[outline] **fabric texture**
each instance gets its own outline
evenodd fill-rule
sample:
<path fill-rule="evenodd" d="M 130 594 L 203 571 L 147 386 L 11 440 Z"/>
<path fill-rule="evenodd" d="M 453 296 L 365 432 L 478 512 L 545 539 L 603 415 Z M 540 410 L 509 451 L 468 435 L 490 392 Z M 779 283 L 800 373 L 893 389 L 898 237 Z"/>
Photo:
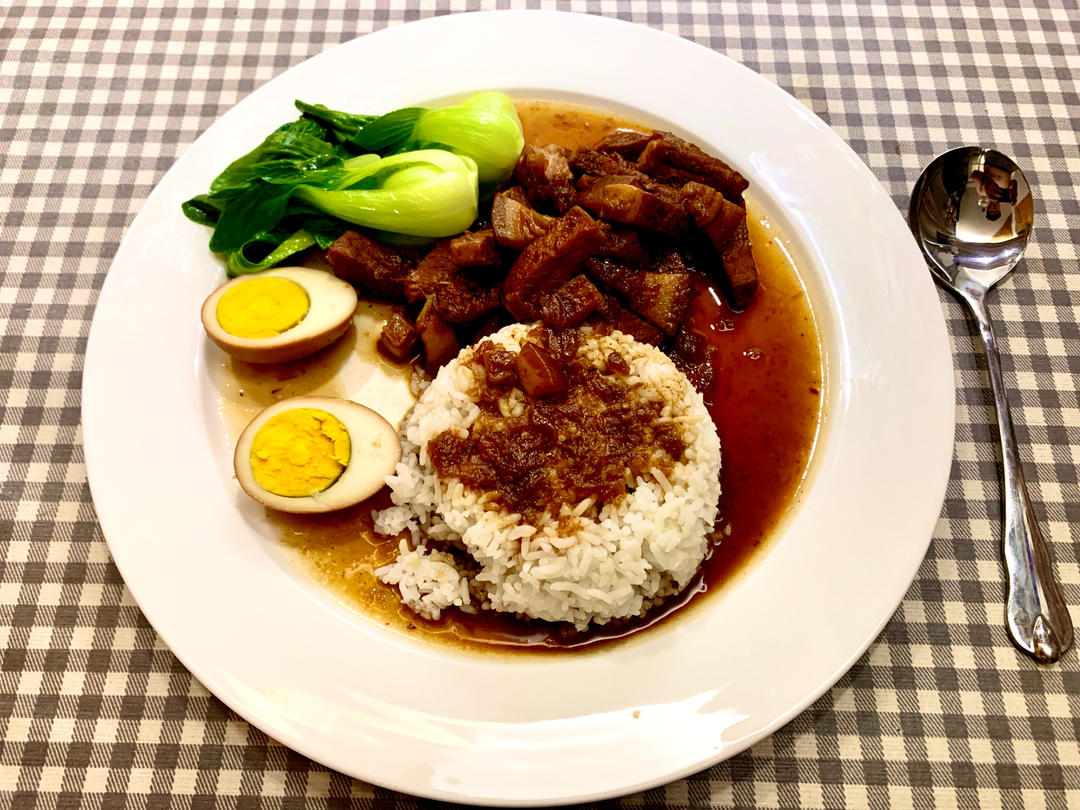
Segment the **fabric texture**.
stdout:
<path fill-rule="evenodd" d="M 92 507 L 80 438 L 80 372 L 95 301 L 124 232 L 164 171 L 211 123 L 259 85 L 324 49 L 394 23 L 494 5 L 467 2 L 310 2 L 281 6 L 106 3 L 4 4 L 0 8 L 0 479 L 0 807 L 236 806 L 317 807 L 358 799 L 362 806 L 416 807 L 418 801 L 329 771 L 271 740 L 212 697 L 170 653 L 138 610 L 112 562 Z M 779 84 L 825 120 L 862 157 L 902 209 L 920 169 L 946 148 L 983 141 L 1015 157 L 1036 192 L 1036 232 L 1024 262 L 992 298 L 1025 473 L 1075 621 L 1080 615 L 1080 266 L 1080 211 L 1075 188 L 1080 172 L 1080 16 L 1073 0 L 958 2 L 723 2 L 578 0 L 511 4 L 615 16 L 669 31 L 724 53 Z M 1013 649 L 1003 629 L 998 439 L 980 343 L 959 304 L 941 292 L 954 354 L 958 423 L 951 481 L 929 553 L 903 603 L 880 637 L 837 685 L 783 729 L 737 757 L 684 780 L 618 801 L 628 807 L 889 808 L 1080 808 L 1080 650 L 1053 666 L 1037 667 Z"/>

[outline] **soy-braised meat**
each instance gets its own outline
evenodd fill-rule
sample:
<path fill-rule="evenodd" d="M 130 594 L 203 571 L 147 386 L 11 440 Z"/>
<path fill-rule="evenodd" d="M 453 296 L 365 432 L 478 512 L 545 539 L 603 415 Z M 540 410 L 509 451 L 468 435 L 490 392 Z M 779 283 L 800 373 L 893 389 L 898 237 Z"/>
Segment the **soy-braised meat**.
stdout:
<path fill-rule="evenodd" d="M 616 351 L 612 351 L 608 355 L 605 361 L 605 365 L 608 372 L 622 376 L 628 375 L 630 371 L 629 365 L 624 357 Z"/>
<path fill-rule="evenodd" d="M 681 325 L 691 298 L 692 284 L 689 274 L 643 272 L 636 280 L 628 298 L 634 311 L 659 328 L 668 336 L 674 335 Z"/>
<path fill-rule="evenodd" d="M 729 296 L 733 307 L 738 310 L 744 310 L 752 299 L 757 289 L 758 281 L 756 266 L 746 225 L 744 219 L 737 227 L 735 232 L 721 256 L 725 275 L 731 288 L 725 291 Z"/>
<path fill-rule="evenodd" d="M 695 145 L 667 132 L 659 132 L 657 137 L 649 141 L 639 156 L 636 163 L 638 168 L 659 182 L 679 186 L 689 182 L 700 182 L 717 190 L 730 200 L 738 202 L 750 184 L 741 174 L 723 161 L 708 154 Z"/>
<path fill-rule="evenodd" d="M 548 144 L 541 147 L 526 145 L 516 166 L 514 174 L 517 180 L 525 189 L 529 200 L 535 204 L 549 203 L 558 213 L 566 213 L 573 205 L 574 192 L 573 177 L 568 161 L 571 151 L 555 144 Z"/>
<path fill-rule="evenodd" d="M 556 290 L 541 306 L 540 315 L 543 322 L 557 329 L 563 329 L 581 324 L 594 312 L 603 306 L 604 300 L 603 296 L 594 284 L 584 275 L 578 275 L 568 281 Z"/>
<path fill-rule="evenodd" d="M 630 178 L 635 182 L 644 184 L 652 180 L 649 176 L 638 169 L 635 163 L 616 153 L 607 153 L 584 147 L 576 150 L 572 155 L 569 162 L 572 169 L 580 175 L 590 177 L 620 176 Z M 578 182 L 579 187 L 584 183 L 579 175 Z"/>
<path fill-rule="evenodd" d="M 629 160 L 636 160 L 646 146 L 656 135 L 651 133 L 628 129 L 616 129 L 604 136 L 595 147 L 596 151 L 617 154 Z"/>
<path fill-rule="evenodd" d="M 742 310 L 749 304 L 757 290 L 757 271 L 747 232 L 745 209 L 726 199 L 717 191 L 700 183 L 690 182 L 682 186 L 687 208 L 698 229 L 711 247 L 713 255 L 705 257 L 704 268 L 722 289 L 735 309 Z"/>
<path fill-rule="evenodd" d="M 630 227 L 601 221 L 602 239 L 597 255 L 610 257 L 634 267 L 641 267 L 646 263 L 648 256 L 648 251 L 638 231 Z"/>
<path fill-rule="evenodd" d="M 634 179 L 628 176 L 612 175 L 599 178 L 586 189 L 579 192 L 577 198 L 579 204 L 600 218 L 671 236 L 678 236 L 686 232 L 688 218 L 680 200 L 666 199 L 662 195 L 648 191 L 634 184 Z"/>
<path fill-rule="evenodd" d="M 521 349 L 515 361 L 514 367 L 523 390 L 531 397 L 535 399 L 555 393 L 561 393 L 568 389 L 569 383 L 558 360 L 545 348 L 528 342 Z"/>
<path fill-rule="evenodd" d="M 643 271 L 628 266 L 614 259 L 606 257 L 594 257 L 587 260 L 584 264 L 585 271 L 594 279 L 601 283 L 605 288 L 626 295 L 633 285 L 635 276 Z"/>
<path fill-rule="evenodd" d="M 589 321 L 600 328 L 609 327 L 625 333 L 644 343 L 652 345 L 660 345 L 664 340 L 666 336 L 663 331 L 626 308 L 612 295 L 605 295 L 603 305 Z"/>
<path fill-rule="evenodd" d="M 405 298 L 411 303 L 421 302 L 434 295 L 440 287 L 451 282 L 457 273 L 457 268 L 452 259 L 449 240 L 443 240 L 435 245 L 416 266 L 407 275 L 404 285 Z"/>
<path fill-rule="evenodd" d="M 468 232 L 450 241 L 450 258 L 458 268 L 499 265 L 502 260 L 497 248 L 494 230 L 490 228 L 473 232 Z"/>
<path fill-rule="evenodd" d="M 439 368 L 457 355 L 461 348 L 454 331 L 439 315 L 434 306 L 433 301 L 429 299 L 422 308 L 416 320 L 416 325 L 424 350 L 424 368 L 430 374 L 434 374 Z"/>
<path fill-rule="evenodd" d="M 408 362 L 416 353 L 419 335 L 414 325 L 401 312 L 393 312 L 389 317 L 381 332 L 377 345 L 380 350 L 398 362 Z"/>
<path fill-rule="evenodd" d="M 688 182 L 682 188 L 684 205 L 697 227 L 718 253 L 722 253 L 726 248 L 739 223 L 745 219 L 745 209 L 735 203 L 731 202 L 713 188 L 697 182 Z"/>
<path fill-rule="evenodd" d="M 537 211 L 531 207 L 523 190 L 517 186 L 495 195 L 492 206 L 492 221 L 494 236 L 497 242 L 504 247 L 516 250 L 521 250 L 548 231 L 556 219 Z"/>
<path fill-rule="evenodd" d="M 692 283 L 689 273 L 684 266 L 682 272 L 663 272 L 635 269 L 606 258 L 593 258 L 586 262 L 585 267 L 588 273 L 609 288 L 623 295 L 631 310 L 656 326 L 669 336 L 674 335 L 682 322 L 691 297 Z"/>
<path fill-rule="evenodd" d="M 486 381 L 497 386 L 504 386 L 516 384 L 517 376 L 515 365 L 517 354 L 508 350 L 489 340 L 483 340 L 477 346 L 474 355 L 484 369 Z"/>
<path fill-rule="evenodd" d="M 421 254 L 414 250 L 397 248 L 382 244 L 357 231 L 347 231 L 329 247 L 326 253 L 327 259 L 336 275 L 354 284 L 363 292 L 376 297 L 391 300 L 403 300 L 406 278 L 419 261 Z"/>
<path fill-rule="evenodd" d="M 408 302 L 432 301 L 441 318 L 450 323 L 466 323 L 477 319 L 495 310 L 500 305 L 500 279 L 484 278 L 482 273 L 466 274 L 453 260 L 452 240 L 443 240 L 437 244 L 407 276 L 404 287 Z"/>
<path fill-rule="evenodd" d="M 657 251 L 647 269 L 660 273 L 684 275 L 690 272 L 682 253 L 678 250 L 667 246 Z"/>
<path fill-rule="evenodd" d="M 441 317 L 451 324 L 465 324 L 473 322 L 497 310 L 501 305 L 500 280 L 468 278 L 463 275 L 455 277 L 454 282 L 440 287 L 434 296 L 434 304 Z"/>
<path fill-rule="evenodd" d="M 601 231 L 595 220 L 583 209 L 574 207 L 556 221 L 548 231 L 525 247 L 512 266 L 503 285 L 503 304 L 512 315 L 521 321 L 533 320 L 538 317 L 543 298 L 568 280 L 584 260 L 595 253 L 602 241 Z"/>

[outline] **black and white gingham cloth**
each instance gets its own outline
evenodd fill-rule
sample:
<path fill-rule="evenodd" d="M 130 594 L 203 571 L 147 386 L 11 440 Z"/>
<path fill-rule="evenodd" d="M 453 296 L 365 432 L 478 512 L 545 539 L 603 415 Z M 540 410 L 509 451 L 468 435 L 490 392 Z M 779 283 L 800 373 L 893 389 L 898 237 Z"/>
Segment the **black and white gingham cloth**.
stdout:
<path fill-rule="evenodd" d="M 263 82 L 332 45 L 400 21 L 481 7 L 456 0 L 355 2 L 315 0 L 276 9 L 165 2 L 143 5 L 24 4 L 0 3 L 0 807 L 236 806 L 315 807 L 358 799 L 363 806 L 415 806 L 416 801 L 328 771 L 265 737 L 216 701 L 170 654 L 143 618 L 112 564 L 92 508 L 84 471 L 79 422 L 82 359 L 96 296 L 122 235 L 151 189 L 185 147 L 226 110 Z M 983 142 L 1015 156 L 1036 190 L 1036 234 L 1023 266 L 992 299 L 1028 482 L 1075 620 L 1080 617 L 1080 296 L 1078 179 L 1080 175 L 1080 13 L 1074 0 L 731 2 L 576 0 L 546 7 L 616 16 L 676 33 L 727 54 L 780 84 L 828 122 L 860 154 L 902 207 L 922 166 L 949 146 Z M 620 801 L 626 807 L 941 808 L 1080 808 L 1080 654 L 1040 669 L 1013 651 L 1002 626 L 998 464 L 994 422 L 980 350 L 959 305 L 942 295 L 954 349 L 959 411 L 952 480 L 930 552 L 905 600 L 879 640 L 833 689 L 788 726 L 743 754 L 696 776 Z"/>

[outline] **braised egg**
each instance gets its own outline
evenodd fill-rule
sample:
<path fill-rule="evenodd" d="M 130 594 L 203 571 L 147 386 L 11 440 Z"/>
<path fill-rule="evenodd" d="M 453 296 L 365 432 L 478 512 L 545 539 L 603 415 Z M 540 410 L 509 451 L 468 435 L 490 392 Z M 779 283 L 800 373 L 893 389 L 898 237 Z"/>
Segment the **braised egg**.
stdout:
<path fill-rule="evenodd" d="M 282 400 L 263 410 L 240 435 L 234 454 L 234 468 L 238 482 L 247 494 L 267 506 L 280 511 L 295 513 L 329 512 L 351 506 L 375 494 L 394 471 L 401 454 L 400 440 L 394 427 L 374 410 L 349 400 L 329 397 L 305 396 Z"/>
<path fill-rule="evenodd" d="M 328 346 L 342 336 L 350 326 L 358 301 L 356 292 L 350 284 L 323 270 L 301 267 L 281 267 L 232 279 L 219 287 L 207 298 L 202 308 L 202 321 L 208 336 L 228 354 L 248 362 L 264 364 L 285 362 L 307 356 Z"/>

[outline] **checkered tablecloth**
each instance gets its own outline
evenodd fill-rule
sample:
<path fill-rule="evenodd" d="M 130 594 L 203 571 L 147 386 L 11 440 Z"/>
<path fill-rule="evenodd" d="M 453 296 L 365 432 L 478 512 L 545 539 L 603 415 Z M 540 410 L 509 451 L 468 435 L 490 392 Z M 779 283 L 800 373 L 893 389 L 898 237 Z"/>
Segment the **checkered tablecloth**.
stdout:
<path fill-rule="evenodd" d="M 149 192 L 182 151 L 221 114 L 265 81 L 332 45 L 401 21 L 480 7 L 456 0 L 353 2 L 314 0 L 281 8 L 195 4 L 8 3 L 0 4 L 0 209 L 0 807 L 230 806 L 314 807 L 358 797 L 364 805 L 414 806 L 414 800 L 333 773 L 274 742 L 219 703 L 176 660 L 143 618 L 110 559 L 86 486 L 79 424 L 82 361 L 95 301 L 119 241 Z M 739 2 L 574 0 L 551 8 L 617 16 L 670 31 L 725 53 L 778 83 L 829 123 L 864 159 L 902 208 L 922 166 L 947 147 L 984 141 L 1016 157 L 1036 189 L 1036 235 L 1022 267 L 993 300 L 1027 478 L 1075 620 L 1080 617 L 1080 296 L 1078 179 L 1080 175 L 1080 13 L 1074 0 L 995 0 L 991 2 Z M 1003 629 L 996 429 L 979 348 L 959 305 L 941 294 L 953 343 L 958 401 L 955 459 L 947 499 L 928 555 L 902 605 L 879 639 L 834 688 L 789 725 L 745 753 L 690 778 L 620 801 L 627 806 L 1080 808 L 1080 656 L 1075 649 L 1059 664 L 1039 668 L 1013 650 Z"/>

